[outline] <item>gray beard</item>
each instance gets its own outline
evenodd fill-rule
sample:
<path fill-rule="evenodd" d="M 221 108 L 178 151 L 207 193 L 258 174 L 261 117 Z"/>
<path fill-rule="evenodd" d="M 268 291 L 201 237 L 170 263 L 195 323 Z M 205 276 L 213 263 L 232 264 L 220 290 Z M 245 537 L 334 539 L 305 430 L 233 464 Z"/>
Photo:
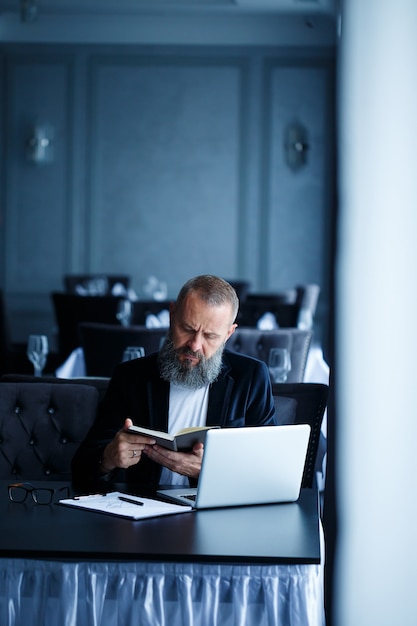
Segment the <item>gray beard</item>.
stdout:
<path fill-rule="evenodd" d="M 187 349 L 182 348 L 178 350 L 173 345 L 171 334 L 168 335 L 159 353 L 159 366 L 162 379 L 168 382 L 192 389 L 197 389 L 212 383 L 218 378 L 222 365 L 222 357 L 224 349 L 224 344 L 208 359 L 199 353 L 195 353 Z M 186 360 L 181 362 L 179 358 L 179 354 L 188 352 L 199 357 L 200 361 L 196 365 L 192 365 Z"/>

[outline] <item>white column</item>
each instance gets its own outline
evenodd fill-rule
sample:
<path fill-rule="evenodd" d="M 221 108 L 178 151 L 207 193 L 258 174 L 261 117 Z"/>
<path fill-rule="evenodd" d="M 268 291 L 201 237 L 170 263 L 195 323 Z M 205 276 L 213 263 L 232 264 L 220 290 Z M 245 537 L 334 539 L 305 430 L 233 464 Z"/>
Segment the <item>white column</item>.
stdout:
<path fill-rule="evenodd" d="M 337 276 L 337 384 L 338 438 L 336 447 L 340 509 L 339 543 L 336 568 L 335 621 L 336 626 L 416 626 L 417 622 L 417 0 L 345 0 L 342 33 L 340 74 L 340 195 L 341 211 Z"/>

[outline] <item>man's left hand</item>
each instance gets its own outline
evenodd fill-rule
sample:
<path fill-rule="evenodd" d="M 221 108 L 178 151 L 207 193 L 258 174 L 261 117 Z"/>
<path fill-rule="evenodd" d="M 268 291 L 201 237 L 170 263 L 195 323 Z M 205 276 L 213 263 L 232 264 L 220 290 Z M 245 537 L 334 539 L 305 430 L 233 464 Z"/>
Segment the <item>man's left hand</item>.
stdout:
<path fill-rule="evenodd" d="M 204 449 L 203 443 L 196 443 L 193 447 L 192 451 L 188 452 L 177 452 L 169 450 L 159 445 L 147 445 L 142 453 L 146 455 L 152 460 L 179 474 L 192 478 L 198 478 L 201 470 L 201 466 Z"/>

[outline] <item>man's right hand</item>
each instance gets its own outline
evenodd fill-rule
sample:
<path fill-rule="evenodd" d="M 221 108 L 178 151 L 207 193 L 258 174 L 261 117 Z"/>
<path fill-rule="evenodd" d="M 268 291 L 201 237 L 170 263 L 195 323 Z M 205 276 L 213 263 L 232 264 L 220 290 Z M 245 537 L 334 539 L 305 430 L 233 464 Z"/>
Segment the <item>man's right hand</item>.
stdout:
<path fill-rule="evenodd" d="M 128 428 L 134 424 L 130 418 L 126 418 L 123 428 L 117 433 L 112 441 L 108 444 L 104 450 L 101 463 L 103 473 L 107 473 L 116 468 L 126 469 L 138 463 L 146 446 L 155 444 L 155 440 L 141 435 L 137 435 L 127 432 Z"/>

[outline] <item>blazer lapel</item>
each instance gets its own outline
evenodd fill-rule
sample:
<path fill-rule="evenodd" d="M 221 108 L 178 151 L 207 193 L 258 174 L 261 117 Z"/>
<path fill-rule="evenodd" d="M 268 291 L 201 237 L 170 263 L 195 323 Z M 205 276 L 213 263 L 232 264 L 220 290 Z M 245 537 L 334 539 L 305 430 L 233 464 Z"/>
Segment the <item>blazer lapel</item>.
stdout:
<path fill-rule="evenodd" d="M 218 380 L 211 385 L 206 422 L 207 426 L 214 426 L 216 425 L 223 426 L 225 422 L 229 407 L 230 399 L 234 383 L 229 374 L 230 366 L 224 358 L 222 371 Z"/>

